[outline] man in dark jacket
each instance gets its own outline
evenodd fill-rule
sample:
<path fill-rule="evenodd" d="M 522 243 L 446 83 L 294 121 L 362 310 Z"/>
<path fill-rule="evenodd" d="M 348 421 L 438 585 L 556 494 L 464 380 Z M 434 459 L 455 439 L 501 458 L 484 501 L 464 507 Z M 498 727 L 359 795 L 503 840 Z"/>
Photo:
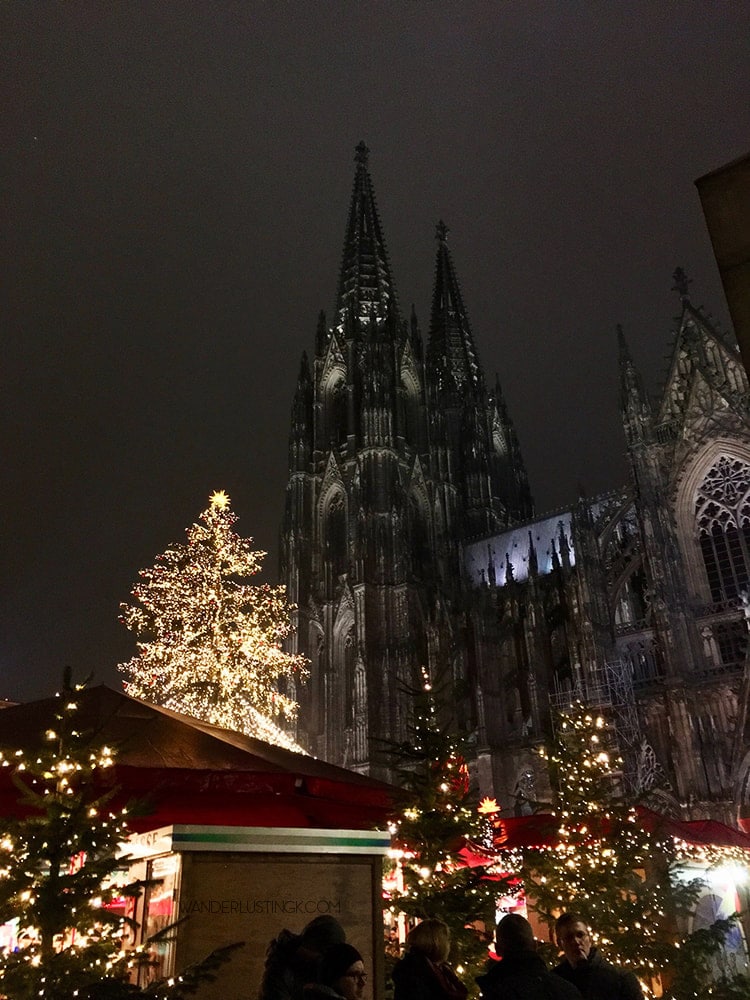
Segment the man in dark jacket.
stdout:
<path fill-rule="evenodd" d="M 508 914 L 498 923 L 496 931 L 496 950 L 502 960 L 494 963 L 487 973 L 476 978 L 484 1000 L 581 1000 L 577 989 L 549 972 L 544 962 L 536 952 L 536 946 L 532 929 L 528 921 L 518 914 Z"/>
<path fill-rule="evenodd" d="M 585 1000 L 643 1000 L 643 993 L 638 980 L 633 972 L 619 968 L 605 961 L 593 945 L 588 927 L 580 915 L 565 912 L 557 921 L 555 927 L 558 944 L 565 954 L 565 960 L 554 969 L 555 973 L 577 987 Z"/>

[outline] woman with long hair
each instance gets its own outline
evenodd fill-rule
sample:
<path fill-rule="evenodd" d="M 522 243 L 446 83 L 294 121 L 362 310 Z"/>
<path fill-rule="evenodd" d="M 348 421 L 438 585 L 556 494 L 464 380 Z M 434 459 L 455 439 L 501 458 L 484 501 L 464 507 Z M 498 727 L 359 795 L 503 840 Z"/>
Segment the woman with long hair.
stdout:
<path fill-rule="evenodd" d="M 450 935 L 448 927 L 443 921 L 436 919 L 425 919 L 411 930 L 406 939 L 406 955 L 395 964 L 392 975 L 394 986 L 394 1000 L 465 1000 L 468 991 L 448 963 L 450 948 Z"/>

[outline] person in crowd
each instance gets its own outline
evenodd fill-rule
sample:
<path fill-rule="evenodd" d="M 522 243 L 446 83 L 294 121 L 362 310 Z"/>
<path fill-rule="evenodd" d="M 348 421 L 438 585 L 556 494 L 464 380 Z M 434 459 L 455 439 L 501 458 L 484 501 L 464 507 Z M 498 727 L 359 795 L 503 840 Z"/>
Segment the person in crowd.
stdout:
<path fill-rule="evenodd" d="M 496 950 L 501 960 L 493 963 L 488 972 L 476 978 L 484 1000 L 580 1000 L 580 993 L 575 987 L 549 972 L 543 960 L 536 952 L 536 944 L 531 926 L 528 921 L 519 914 L 506 914 L 498 924 L 496 930 Z"/>
<path fill-rule="evenodd" d="M 590 931 L 584 919 L 576 913 L 565 913 L 558 918 L 555 927 L 558 944 L 564 954 L 564 960 L 553 970 L 557 975 L 576 986 L 585 1000 L 643 1000 L 643 992 L 636 976 L 632 971 L 621 969 L 605 961 L 592 943 Z"/>
<path fill-rule="evenodd" d="M 388 931 L 385 937 L 385 955 L 398 960 L 401 956 L 401 947 L 397 927 L 391 927 Z"/>
<path fill-rule="evenodd" d="M 321 958 L 316 982 L 307 984 L 302 993 L 304 1000 L 362 1000 L 367 982 L 367 976 L 361 954 L 350 944 L 343 942 L 330 946 Z"/>
<path fill-rule="evenodd" d="M 394 1000 L 465 1000 L 468 990 L 458 978 L 449 964 L 450 938 L 449 928 L 443 921 L 436 919 L 426 919 L 414 927 L 407 936 L 405 956 L 395 964 L 392 974 L 394 985 Z"/>
<path fill-rule="evenodd" d="M 340 923 L 332 916 L 325 914 L 315 918 L 308 923 L 299 935 L 285 929 L 270 943 L 267 951 L 264 971 L 257 1000 L 301 1000 L 303 986 L 317 980 L 319 965 L 322 957 L 331 946 L 345 942 L 346 934 Z"/>

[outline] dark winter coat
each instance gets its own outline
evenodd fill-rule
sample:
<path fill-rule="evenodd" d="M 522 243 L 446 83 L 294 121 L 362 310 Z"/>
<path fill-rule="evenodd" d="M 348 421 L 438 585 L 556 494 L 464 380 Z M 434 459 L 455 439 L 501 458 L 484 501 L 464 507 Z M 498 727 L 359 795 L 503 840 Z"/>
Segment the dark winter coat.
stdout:
<path fill-rule="evenodd" d="M 312 983 L 304 986 L 302 993 L 302 1000 L 345 1000 L 342 996 L 332 988 L 319 983 Z"/>
<path fill-rule="evenodd" d="M 643 993 L 638 980 L 633 972 L 621 969 L 605 961 L 596 948 L 592 948 L 587 959 L 574 968 L 566 960 L 554 969 L 554 973 L 576 986 L 585 1000 L 643 1000 Z"/>
<path fill-rule="evenodd" d="M 464 1000 L 469 992 L 447 963 L 433 963 L 423 954 L 417 951 L 410 951 L 394 965 L 392 976 L 394 987 L 394 1000 Z"/>
<path fill-rule="evenodd" d="M 317 976 L 317 959 L 302 947 L 302 936 L 284 929 L 270 944 L 267 951 L 264 971 L 257 1000 L 301 1000 L 303 986 L 315 980 Z"/>
<path fill-rule="evenodd" d="M 484 1000 L 580 1000 L 580 994 L 576 988 L 548 971 L 544 961 L 534 952 L 529 950 L 505 957 L 501 961 L 495 962 L 486 974 L 476 977 Z"/>

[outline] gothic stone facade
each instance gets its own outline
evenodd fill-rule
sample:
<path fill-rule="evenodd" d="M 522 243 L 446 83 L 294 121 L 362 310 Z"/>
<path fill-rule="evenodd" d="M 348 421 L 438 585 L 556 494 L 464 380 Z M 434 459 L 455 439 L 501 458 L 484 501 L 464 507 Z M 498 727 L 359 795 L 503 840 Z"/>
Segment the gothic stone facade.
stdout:
<path fill-rule="evenodd" d="M 747 712 L 749 680 L 745 662 L 750 555 L 750 394 L 736 346 L 690 303 L 684 274 L 675 272 L 682 305 L 669 374 L 659 402 L 650 401 L 619 331 L 622 415 L 631 469 L 630 483 L 601 497 L 580 497 L 566 509 L 536 518 L 520 449 L 499 385 L 485 382 L 442 222 L 438 227 L 435 278 L 429 332 L 425 345 L 416 317 L 402 318 L 374 195 L 365 145 L 359 144 L 333 323 L 319 319 L 312 360 L 303 354 L 292 410 L 286 507 L 281 535 L 283 576 L 299 614 L 293 644 L 311 660 L 310 680 L 300 691 L 299 740 L 324 759 L 362 771 L 382 773 L 373 750 L 381 740 L 403 739 L 410 704 L 404 689 L 417 683 L 420 666 L 454 679 L 467 694 L 454 705 L 459 723 L 475 734 L 478 785 L 510 812 L 527 810 L 548 791 L 536 751 L 550 736 L 554 708 L 577 696 L 605 712 L 624 762 L 623 781 L 633 790 L 659 789 L 659 807 L 684 817 L 710 816 L 733 823 L 750 811 L 750 719 Z"/>

